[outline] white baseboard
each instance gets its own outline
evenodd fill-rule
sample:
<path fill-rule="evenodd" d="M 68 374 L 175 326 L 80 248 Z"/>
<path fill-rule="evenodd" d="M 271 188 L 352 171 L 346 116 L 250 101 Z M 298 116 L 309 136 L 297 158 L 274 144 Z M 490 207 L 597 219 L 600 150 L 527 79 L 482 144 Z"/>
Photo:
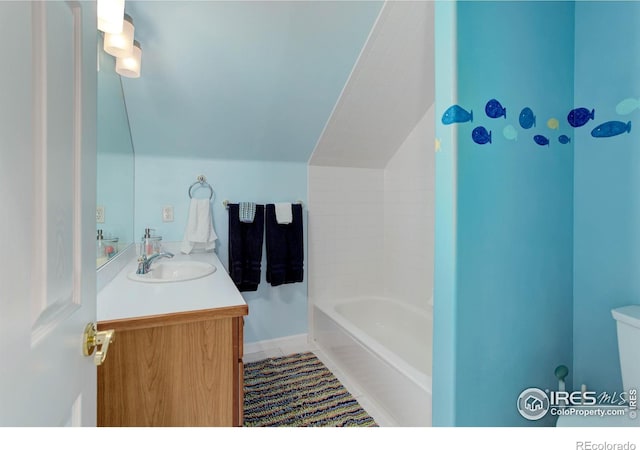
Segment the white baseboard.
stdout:
<path fill-rule="evenodd" d="M 250 343 L 246 343 L 243 345 L 245 354 L 264 352 L 268 352 L 274 348 L 291 347 L 304 347 L 308 346 L 308 334 L 302 334 L 289 336 Z"/>

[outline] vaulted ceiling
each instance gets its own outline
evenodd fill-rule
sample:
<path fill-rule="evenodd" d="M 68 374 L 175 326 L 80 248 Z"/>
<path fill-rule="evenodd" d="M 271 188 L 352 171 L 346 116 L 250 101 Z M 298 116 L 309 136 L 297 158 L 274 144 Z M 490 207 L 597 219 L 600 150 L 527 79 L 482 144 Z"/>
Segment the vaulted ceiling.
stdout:
<path fill-rule="evenodd" d="M 123 86 L 136 154 L 174 157 L 307 162 L 315 147 L 384 3 L 377 1 L 145 1 L 126 0 L 126 11 L 134 20 L 135 36 L 143 48 L 142 75 L 139 79 L 123 79 Z"/>

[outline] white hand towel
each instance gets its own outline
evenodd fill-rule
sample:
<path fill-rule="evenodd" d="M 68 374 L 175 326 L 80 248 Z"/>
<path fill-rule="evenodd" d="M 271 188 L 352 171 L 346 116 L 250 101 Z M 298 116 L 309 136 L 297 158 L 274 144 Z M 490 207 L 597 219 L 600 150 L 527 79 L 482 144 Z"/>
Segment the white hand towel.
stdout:
<path fill-rule="evenodd" d="M 276 220 L 278 224 L 290 224 L 292 221 L 292 207 L 291 203 L 275 203 Z"/>
<path fill-rule="evenodd" d="M 210 208 L 210 200 L 205 198 L 199 199 L 192 198 L 190 203 L 189 214 L 185 231 L 183 243 L 181 249 L 183 253 L 189 254 L 195 249 L 203 249 L 209 251 L 215 249 L 215 242 L 217 236 L 213 228 L 212 218 Z"/>

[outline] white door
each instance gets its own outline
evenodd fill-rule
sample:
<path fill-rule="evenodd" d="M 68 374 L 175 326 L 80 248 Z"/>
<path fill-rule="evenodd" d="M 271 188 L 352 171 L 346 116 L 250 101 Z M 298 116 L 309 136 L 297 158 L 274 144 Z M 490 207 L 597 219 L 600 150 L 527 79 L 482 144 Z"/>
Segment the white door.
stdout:
<path fill-rule="evenodd" d="M 92 359 L 82 355 L 81 337 L 86 324 L 96 320 L 95 252 L 96 95 L 96 21 L 95 2 L 46 1 L 42 2 L 0 2 L 0 155 L 0 276 L 0 426 L 56 426 L 73 425 L 96 426 L 96 369 Z"/>

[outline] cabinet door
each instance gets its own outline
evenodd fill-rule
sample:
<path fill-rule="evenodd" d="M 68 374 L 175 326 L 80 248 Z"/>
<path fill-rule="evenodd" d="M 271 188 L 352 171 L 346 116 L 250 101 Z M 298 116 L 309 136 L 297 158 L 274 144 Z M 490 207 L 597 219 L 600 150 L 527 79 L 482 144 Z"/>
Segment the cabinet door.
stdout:
<path fill-rule="evenodd" d="M 237 419 L 233 409 L 237 401 L 236 386 L 237 355 L 234 351 L 235 317 L 128 330 L 116 330 L 117 340 L 109 349 L 109 357 L 98 370 L 98 426 L 136 426 L 140 427 L 157 426 L 234 426 Z"/>
<path fill-rule="evenodd" d="M 244 391 L 244 378 L 243 355 L 243 335 L 244 317 L 236 317 L 234 320 L 234 360 L 236 363 L 236 368 L 234 376 L 235 383 L 234 384 L 235 399 L 234 404 L 234 426 L 242 427 L 243 423 Z"/>

